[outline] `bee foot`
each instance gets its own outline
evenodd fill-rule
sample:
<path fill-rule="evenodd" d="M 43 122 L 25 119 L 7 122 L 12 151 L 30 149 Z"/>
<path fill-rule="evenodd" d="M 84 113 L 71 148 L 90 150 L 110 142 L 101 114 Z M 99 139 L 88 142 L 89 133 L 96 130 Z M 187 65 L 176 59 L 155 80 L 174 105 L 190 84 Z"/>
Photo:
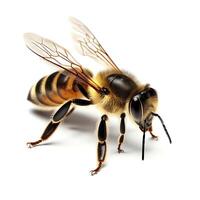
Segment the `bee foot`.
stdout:
<path fill-rule="evenodd" d="M 90 173 L 92 176 L 98 173 L 99 170 L 94 169 L 96 170 L 91 170 Z"/>
<path fill-rule="evenodd" d="M 158 136 L 152 136 L 151 139 L 157 141 L 158 141 Z"/>
<path fill-rule="evenodd" d="M 26 144 L 28 148 L 30 148 L 34 147 L 31 142 L 27 142 Z"/>
<path fill-rule="evenodd" d="M 118 149 L 118 153 L 124 153 L 124 150 L 119 148 Z"/>
<path fill-rule="evenodd" d="M 30 148 L 34 147 L 38 144 L 42 142 L 41 138 L 40 140 L 33 142 L 27 142 L 27 147 Z"/>
<path fill-rule="evenodd" d="M 90 173 L 92 176 L 98 173 L 99 172 L 102 165 L 102 162 L 99 162 L 98 167 L 95 169 L 90 171 Z"/>
<path fill-rule="evenodd" d="M 154 135 L 152 132 L 152 130 L 149 130 L 149 132 L 151 135 L 152 140 L 158 141 L 158 136 Z"/>

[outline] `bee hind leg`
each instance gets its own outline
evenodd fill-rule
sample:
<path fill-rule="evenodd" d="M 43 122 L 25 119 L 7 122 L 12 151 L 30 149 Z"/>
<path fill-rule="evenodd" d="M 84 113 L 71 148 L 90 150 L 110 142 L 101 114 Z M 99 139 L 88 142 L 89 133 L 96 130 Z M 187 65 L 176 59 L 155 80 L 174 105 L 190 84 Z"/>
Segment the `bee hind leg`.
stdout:
<path fill-rule="evenodd" d="M 120 135 L 118 139 L 118 149 L 117 147 L 118 153 L 123 153 L 124 151 L 125 150 L 121 149 L 121 146 L 124 140 L 125 128 L 125 115 L 126 117 L 125 113 L 123 113 L 119 116 L 121 117 L 120 128 Z"/>
<path fill-rule="evenodd" d="M 31 148 L 39 144 L 45 140 L 47 140 L 53 133 L 56 129 L 60 123 L 60 122 L 55 123 L 51 121 L 46 128 L 41 137 L 42 138 L 38 140 L 33 142 L 27 142 L 27 146 L 30 148 Z M 69 116 L 74 110 L 75 109 L 73 106 L 73 108 L 69 110 L 69 111 L 66 115 L 65 117 Z"/>
<path fill-rule="evenodd" d="M 98 129 L 98 138 L 99 142 L 98 140 L 97 151 L 97 156 L 98 162 L 97 167 L 93 170 L 90 171 L 91 175 L 93 175 L 97 174 L 102 167 L 103 163 L 105 160 L 107 147 L 106 142 L 107 135 L 106 124 L 106 120 L 108 119 L 107 115 L 103 115 L 101 118 L 101 119 Z"/>
<path fill-rule="evenodd" d="M 48 124 L 41 137 L 39 140 L 32 142 L 28 142 L 27 145 L 30 149 L 31 148 L 35 146 L 48 139 L 54 132 L 58 126 L 63 120 L 66 116 L 68 116 L 74 111 L 74 107 L 73 106 L 70 110 L 71 103 L 72 104 L 83 106 L 90 105 L 91 103 L 92 102 L 87 100 L 81 99 L 73 99 L 75 100 L 71 100 L 65 103 L 56 111 L 51 120 L 49 124 Z"/>
<path fill-rule="evenodd" d="M 34 147 L 39 144 L 45 140 L 47 140 L 53 133 L 56 129 L 60 123 L 61 122 L 55 123 L 54 123 L 51 121 L 47 126 L 41 137 L 42 138 L 38 140 L 33 142 L 27 142 L 27 146 L 30 148 Z"/>

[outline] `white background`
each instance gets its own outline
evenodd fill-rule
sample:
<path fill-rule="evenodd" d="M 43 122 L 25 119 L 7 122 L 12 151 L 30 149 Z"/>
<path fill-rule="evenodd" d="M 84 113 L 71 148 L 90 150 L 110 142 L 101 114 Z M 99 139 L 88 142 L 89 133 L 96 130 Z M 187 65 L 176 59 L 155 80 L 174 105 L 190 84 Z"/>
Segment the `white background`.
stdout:
<path fill-rule="evenodd" d="M 199 157 L 199 144 L 200 140 L 199 127 L 199 77 L 200 55 L 200 8 L 199 1 L 188 0 L 148 1 L 78 1 L 74 0 L 56 1 L 27 1 L 23 0 L 13 1 L 8 0 L 0 2 L 0 35 L 1 75 L 0 79 L 1 103 L 0 160 L 0 199 L 89 199 L 173 199 L 199 199 Z M 34 106 L 26 100 L 27 94 L 30 87 L 43 76 L 51 73 L 57 69 L 47 65 L 26 49 L 23 39 L 23 32 L 35 32 L 52 39 L 66 46 L 83 64 L 93 68 L 98 66 L 88 58 L 84 58 L 76 53 L 71 42 L 67 20 L 68 16 L 75 16 L 88 25 L 92 30 L 119 67 L 134 73 L 141 81 L 150 83 L 159 93 L 160 102 L 158 111 L 164 119 L 173 140 L 173 145 L 169 144 L 166 136 L 158 120 L 154 120 L 155 134 L 159 134 L 159 141 L 153 141 L 147 135 L 145 161 L 141 161 L 141 143 L 142 135 L 136 126 L 127 118 L 127 126 L 126 138 L 124 146 L 125 153 L 119 155 L 116 150 L 119 131 L 119 119 L 110 119 L 109 124 L 110 131 L 108 139 L 109 147 L 106 165 L 98 175 L 91 177 L 88 172 L 96 166 L 96 127 L 101 114 L 94 108 L 81 108 L 62 124 L 53 136 L 45 144 L 29 150 L 24 143 L 28 141 L 38 139 L 49 120 L 50 113 L 40 116 L 33 111 Z"/>

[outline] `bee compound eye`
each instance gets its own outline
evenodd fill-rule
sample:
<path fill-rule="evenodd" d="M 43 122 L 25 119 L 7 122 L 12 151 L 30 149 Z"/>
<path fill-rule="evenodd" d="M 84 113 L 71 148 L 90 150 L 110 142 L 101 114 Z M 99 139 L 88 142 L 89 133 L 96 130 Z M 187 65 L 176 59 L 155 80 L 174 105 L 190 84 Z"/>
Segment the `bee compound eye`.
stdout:
<path fill-rule="evenodd" d="M 142 117 L 142 106 L 140 101 L 138 97 L 136 96 L 132 98 L 129 105 L 129 111 L 130 113 L 133 117 L 135 121 L 140 121 Z"/>

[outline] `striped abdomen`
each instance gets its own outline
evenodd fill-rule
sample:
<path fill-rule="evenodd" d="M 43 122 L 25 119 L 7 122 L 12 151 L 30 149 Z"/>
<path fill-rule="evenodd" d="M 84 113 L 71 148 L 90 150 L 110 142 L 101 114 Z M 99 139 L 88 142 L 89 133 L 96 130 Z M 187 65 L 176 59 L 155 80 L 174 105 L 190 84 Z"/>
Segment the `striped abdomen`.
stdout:
<path fill-rule="evenodd" d="M 67 72 L 63 73 L 63 71 L 57 71 L 48 76 L 46 76 L 40 79 L 37 83 L 37 84 L 32 87 L 29 92 L 28 96 L 28 100 L 37 105 L 44 106 L 57 106 L 63 103 L 67 100 L 71 99 L 80 98 L 83 96 L 79 91 L 76 85 L 77 81 L 75 76 Z"/>

